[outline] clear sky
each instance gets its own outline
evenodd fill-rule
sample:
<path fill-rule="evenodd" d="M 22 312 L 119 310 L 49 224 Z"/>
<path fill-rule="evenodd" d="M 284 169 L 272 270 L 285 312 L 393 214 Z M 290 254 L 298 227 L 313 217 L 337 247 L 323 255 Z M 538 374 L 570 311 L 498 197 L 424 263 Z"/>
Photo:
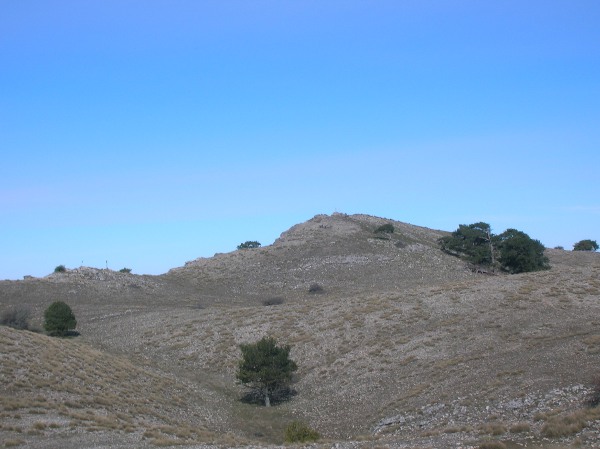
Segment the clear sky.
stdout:
<path fill-rule="evenodd" d="M 413 1 L 239 0 L 4 0 L 0 2 L 0 280 L 50 274 L 57 265 L 132 268 L 134 273 L 160 274 L 195 258 L 232 250 L 247 239 L 270 245 L 283 231 L 320 213 L 365 213 L 452 232 L 460 224 L 487 221 L 496 233 L 515 227 L 550 247 L 561 245 L 570 250 L 574 242 L 587 238 L 600 240 L 600 2 L 596 0 Z"/>

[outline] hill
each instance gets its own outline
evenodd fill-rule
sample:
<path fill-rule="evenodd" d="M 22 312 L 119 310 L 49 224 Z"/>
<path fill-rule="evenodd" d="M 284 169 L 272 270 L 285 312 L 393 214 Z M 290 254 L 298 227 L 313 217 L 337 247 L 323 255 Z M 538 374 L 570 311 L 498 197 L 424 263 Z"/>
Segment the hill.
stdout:
<path fill-rule="evenodd" d="M 123 402 L 114 409 L 92 406 L 93 414 L 125 413 L 138 423 L 130 433 L 126 422 L 88 434 L 65 426 L 36 428 L 25 405 L 4 411 L 12 427 L 1 430 L 8 438 L 25 440 L 30 447 L 44 447 L 43 442 L 58 438 L 74 447 L 100 447 L 102 440 L 125 445 L 158 443 L 159 437 L 183 442 L 206 441 L 229 433 L 266 444 L 280 442 L 283 428 L 291 419 L 303 419 L 342 447 L 386 445 L 390 447 L 473 445 L 489 439 L 535 444 L 550 436 L 558 443 L 590 442 L 600 434 L 594 413 L 581 410 L 592 378 L 600 365 L 599 294 L 600 254 L 547 250 L 553 269 L 537 273 L 491 276 L 474 273 L 459 260 L 441 253 L 435 240 L 446 233 L 365 215 L 317 216 L 284 232 L 273 245 L 193 261 L 162 276 L 140 276 L 83 268 L 42 278 L 0 283 L 0 308 L 19 303 L 29 305 L 39 314 L 52 298 L 64 298 L 75 311 L 81 336 L 74 340 L 57 340 L 33 333 L 2 328 L 2 353 L 10 351 L 16 360 L 40 361 L 37 377 L 24 377 L 20 384 L 8 383 L 18 373 L 3 368 L 3 382 L 16 398 L 22 390 L 43 398 L 60 398 L 64 393 L 57 384 L 35 387 L 45 369 L 55 369 L 43 355 L 46 345 L 58 345 L 61 353 L 74 354 L 64 365 L 76 364 L 100 385 L 92 384 L 91 391 L 101 392 L 113 384 Z M 290 401 L 268 410 L 239 402 L 243 390 L 234 382 L 240 343 L 255 341 L 267 334 L 292 345 L 292 358 L 298 362 L 297 395 Z M 154 422 L 136 408 L 136 399 L 151 395 L 156 398 Z M 126 381 L 99 367 L 131 363 L 131 377 Z M 550 434 L 550 429 L 572 421 L 580 428 L 561 437 Z M 151 423 L 165 427 L 165 432 L 142 438 Z M 175 430 L 176 425 L 202 429 L 202 436 Z M 386 222 L 394 225 L 394 234 L 373 232 Z M 98 366 L 79 362 L 92 352 Z M 94 405 L 94 396 L 89 394 L 80 402 Z M 310 293 L 313 283 L 322 287 L 322 293 Z M 27 434 L 30 430 L 45 436 L 43 440 Z M 84 423 L 75 421 L 74 429 L 86 428 Z M 13 345 L 9 342 L 21 339 L 27 343 Z"/>
<path fill-rule="evenodd" d="M 363 215 L 334 214 L 330 216 L 319 215 L 286 231 L 272 245 L 262 248 L 218 254 L 211 258 L 202 258 L 187 263 L 184 267 L 171 270 L 165 277 L 170 280 L 176 279 L 188 283 L 209 297 L 226 298 L 231 302 L 257 301 L 273 295 L 289 296 L 297 299 L 305 296 L 311 285 L 317 284 L 331 295 L 346 296 L 375 291 L 388 291 L 423 285 L 432 285 L 470 277 L 463 264 L 439 251 L 437 239 L 446 233 L 390 220 Z M 375 233 L 376 229 L 385 224 L 393 224 L 395 233 Z"/>

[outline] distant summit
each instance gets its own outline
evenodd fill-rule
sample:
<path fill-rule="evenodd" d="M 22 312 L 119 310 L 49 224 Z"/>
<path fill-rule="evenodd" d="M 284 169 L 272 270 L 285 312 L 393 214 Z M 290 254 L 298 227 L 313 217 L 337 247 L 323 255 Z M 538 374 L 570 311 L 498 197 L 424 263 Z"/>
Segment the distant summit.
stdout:
<path fill-rule="evenodd" d="M 350 215 L 335 213 L 331 215 L 318 215 L 305 222 L 293 226 L 282 234 L 272 245 L 249 250 L 240 250 L 207 258 L 200 258 L 186 263 L 184 267 L 172 269 L 165 277 L 193 284 L 196 289 L 234 300 L 243 299 L 258 300 L 267 296 L 280 295 L 297 297 L 305 295 L 313 284 L 318 284 L 326 292 L 333 295 L 343 295 L 376 291 L 388 291 L 423 285 L 432 285 L 473 276 L 461 261 L 440 251 L 437 240 L 447 233 L 383 218 L 366 215 Z M 394 232 L 376 232 L 379 227 L 390 224 Z"/>

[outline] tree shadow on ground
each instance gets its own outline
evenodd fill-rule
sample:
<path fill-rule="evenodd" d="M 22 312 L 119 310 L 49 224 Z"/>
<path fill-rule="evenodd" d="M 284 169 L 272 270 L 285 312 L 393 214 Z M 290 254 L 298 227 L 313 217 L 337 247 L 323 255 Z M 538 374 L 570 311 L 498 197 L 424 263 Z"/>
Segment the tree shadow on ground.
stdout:
<path fill-rule="evenodd" d="M 287 401 L 297 395 L 297 391 L 292 388 L 282 388 L 276 392 L 270 397 L 270 401 L 271 405 L 277 405 Z M 248 404 L 257 405 L 265 405 L 264 396 L 260 392 L 255 390 L 251 390 L 242 396 L 241 402 Z"/>

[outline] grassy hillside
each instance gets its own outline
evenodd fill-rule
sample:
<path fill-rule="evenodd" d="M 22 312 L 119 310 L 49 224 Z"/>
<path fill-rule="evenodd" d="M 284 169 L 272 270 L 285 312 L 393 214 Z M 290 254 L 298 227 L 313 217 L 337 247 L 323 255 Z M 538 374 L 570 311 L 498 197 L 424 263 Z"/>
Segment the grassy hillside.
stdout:
<path fill-rule="evenodd" d="M 1 417 L 0 430 L 5 438 L 5 443 L 45 446 L 49 436 L 60 435 L 61 439 L 67 438 L 76 440 L 86 433 L 101 441 L 105 435 L 117 434 L 124 443 L 143 442 L 162 444 L 175 439 L 191 442 L 214 441 L 235 442 L 239 440 L 226 436 L 223 430 L 223 419 L 210 394 L 200 386 L 187 383 L 171 375 L 134 360 L 109 354 L 93 348 L 78 339 L 63 339 L 53 338 L 31 332 L 0 327 L 0 374 L 2 382 L 2 393 L 0 397 Z M 56 447 L 56 442 L 51 442 L 48 447 Z M 214 433 L 221 428 L 221 434 Z"/>
<path fill-rule="evenodd" d="M 489 276 L 474 273 L 459 260 L 441 253 L 434 242 L 443 233 L 374 217 L 337 215 L 316 217 L 289 230 L 272 246 L 229 253 L 191 262 L 160 277 L 144 277 L 86 268 L 42 279 L 0 283 L 0 310 L 18 302 L 28 304 L 39 313 L 52 298 L 66 298 L 78 318 L 80 337 L 66 341 L 1 327 L 3 409 L 2 434 L 11 441 L 41 448 L 51 435 L 76 447 L 99 447 L 103 444 L 148 445 L 222 440 L 229 444 L 247 439 L 265 444 L 281 442 L 285 425 L 294 419 L 304 420 L 326 437 L 346 445 L 404 447 L 444 447 L 502 440 L 505 444 L 554 442 L 558 445 L 583 444 L 587 447 L 600 435 L 596 412 L 583 409 L 590 383 L 600 366 L 600 254 L 548 250 L 552 270 L 529 274 Z M 251 342 L 269 334 L 293 347 L 291 356 L 300 365 L 294 387 L 298 393 L 291 401 L 268 409 L 241 403 L 242 388 L 234 382 L 240 343 Z M 374 234 L 374 229 L 390 221 L 397 231 L 390 235 Z M 324 289 L 318 294 L 308 292 L 314 282 Z"/>

